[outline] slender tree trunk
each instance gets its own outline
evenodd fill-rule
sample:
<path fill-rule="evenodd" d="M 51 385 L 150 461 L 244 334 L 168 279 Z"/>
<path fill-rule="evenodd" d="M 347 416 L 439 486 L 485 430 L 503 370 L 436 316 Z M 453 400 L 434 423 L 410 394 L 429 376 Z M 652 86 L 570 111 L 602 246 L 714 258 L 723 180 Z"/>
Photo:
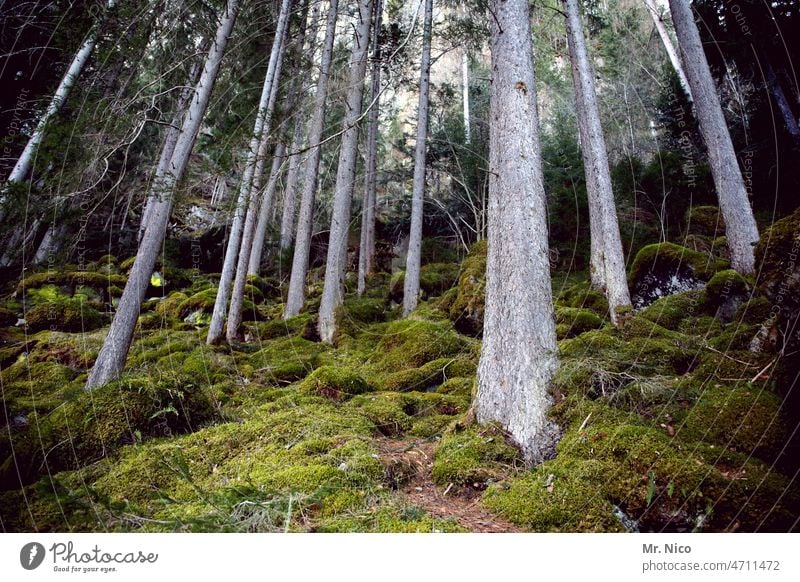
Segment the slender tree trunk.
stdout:
<path fill-rule="evenodd" d="M 370 104 L 372 103 L 368 118 L 368 126 L 365 186 L 362 205 L 362 221 L 360 237 L 357 288 L 358 295 L 362 296 L 366 289 L 366 278 L 372 271 L 374 256 L 375 209 L 377 180 L 377 156 L 379 121 L 379 105 L 381 62 L 380 34 L 383 17 L 383 0 L 376 0 L 372 36 L 372 62 Z"/>
<path fill-rule="evenodd" d="M 425 0 L 425 12 L 419 93 L 418 117 L 413 185 L 411 222 L 410 226 L 409 243 L 404 281 L 403 315 L 406 316 L 417 307 L 420 289 L 421 247 L 422 238 L 423 207 L 425 188 L 429 89 L 431 40 L 433 0 Z"/>
<path fill-rule="evenodd" d="M 591 226 L 592 236 L 599 234 L 599 238 L 595 245 L 603 262 L 603 287 L 608 300 L 612 322 L 617 323 L 617 308 L 631 306 L 627 281 L 624 258 L 604 138 L 594 84 L 594 71 L 590 63 L 580 18 L 577 0 L 563 0 L 567 18 L 567 32 L 576 96 L 577 114 L 581 137 L 583 158 L 590 204 L 596 205 L 596 211 L 589 216 L 599 223 Z"/>
<path fill-rule="evenodd" d="M 98 21 L 94 26 L 86 39 L 78 51 L 61 81 L 47 109 L 40 119 L 17 162 L 8 178 L 8 182 L 20 182 L 24 180 L 29 171 L 43 137 L 48 122 L 56 115 L 63 105 L 76 81 L 94 50 L 100 30 L 100 24 Z M 107 10 L 113 9 L 116 4 L 116 0 L 107 0 Z"/>
<path fill-rule="evenodd" d="M 466 48 L 464 48 L 462 56 L 462 86 L 463 108 L 464 140 L 466 144 L 471 144 L 470 111 L 469 82 L 469 56 Z"/>
<path fill-rule="evenodd" d="M 246 266 L 248 275 L 255 275 L 259 273 L 266 233 L 273 206 L 274 198 L 282 167 L 285 161 L 286 148 L 283 142 L 279 142 L 274 153 L 271 172 L 266 189 L 261 197 L 259 208 L 257 213 L 258 219 L 255 227 L 248 261 Z"/>
<path fill-rule="evenodd" d="M 643 0 L 647 10 L 651 16 L 657 31 L 661 39 L 670 61 L 679 79 L 679 81 L 689 102 L 692 102 L 692 98 L 690 86 L 681 62 L 661 13 L 653 0 Z"/>
<path fill-rule="evenodd" d="M 320 307 L 318 328 L 321 340 L 325 342 L 332 342 L 336 331 L 336 311 L 343 301 L 344 281 L 352 196 L 355 183 L 356 165 L 358 153 L 358 120 L 362 112 L 363 84 L 368 58 L 369 35 L 372 10 L 372 0 L 358 0 L 358 15 L 351 58 L 341 144 L 334 195 L 324 285 Z"/>
<path fill-rule="evenodd" d="M 794 115 L 778 78 L 769 60 L 766 57 L 762 60 L 765 73 L 765 80 L 774 101 L 783 119 L 785 127 L 795 143 L 800 143 L 800 128 L 797 120 Z"/>
<path fill-rule="evenodd" d="M 119 377 L 129 350 L 142 301 L 146 292 L 156 259 L 163 243 L 170 212 L 175 186 L 183 176 L 217 76 L 227 43 L 235 22 L 239 6 L 239 0 L 229 0 L 224 14 L 209 52 L 191 104 L 184 117 L 180 136 L 174 150 L 169 169 L 160 180 L 151 187 L 158 190 L 158 202 L 150 215 L 150 220 L 141 242 L 118 308 L 107 337 L 88 378 L 86 388 L 93 389 Z"/>
<path fill-rule="evenodd" d="M 297 117 L 290 147 L 290 156 L 284 192 L 280 236 L 280 249 L 284 251 L 290 248 L 294 239 L 295 220 L 297 212 L 296 193 L 305 155 L 297 153 L 305 147 L 305 140 L 307 125 L 307 120 L 300 113 L 303 109 L 302 105 L 307 89 L 307 71 L 304 59 L 299 59 L 296 65 L 292 103 L 293 115 Z M 303 52 L 313 63 L 319 26 L 320 3 L 316 3 L 311 14 L 307 34 L 304 33 L 308 45 L 303 47 Z"/>
<path fill-rule="evenodd" d="M 552 402 L 547 389 L 558 366 L 557 349 L 549 267 L 546 203 L 541 165 L 532 47 L 528 0 L 490 0 L 493 15 L 491 37 L 492 71 L 490 120 L 490 159 L 487 274 L 483 343 L 478 370 L 478 387 L 475 408 L 478 422 L 499 422 L 518 444 L 527 463 L 538 463 L 552 455 L 559 430 L 546 416 Z"/>
<path fill-rule="evenodd" d="M 317 174 L 321 157 L 321 143 L 324 127 L 326 102 L 330 75 L 338 7 L 338 0 L 331 0 L 326 25 L 326 33 L 321 60 L 321 65 L 315 97 L 315 102 L 308 140 L 310 147 L 304 170 L 303 188 L 298 219 L 292 268 L 284 315 L 286 319 L 298 315 L 305 301 L 305 284 L 309 261 L 313 221 L 313 211 L 317 186 Z"/>
<path fill-rule="evenodd" d="M 733 268 L 743 274 L 754 273 L 754 247 L 760 238 L 744 183 L 713 79 L 703 49 L 699 33 L 688 0 L 669 0 L 673 21 L 679 42 L 679 48 L 690 85 L 700 129 L 707 147 L 712 174 L 718 195 L 721 213 L 726 225 L 726 234 Z"/>
<path fill-rule="evenodd" d="M 154 175 L 153 182 L 160 180 L 168 169 L 176 144 L 181 133 L 180 122 L 192 96 L 193 88 L 200 70 L 199 64 L 195 63 L 191 68 L 187 85 L 182 89 L 176 104 L 175 112 L 171 124 L 167 128 L 159 160 Z M 140 243 L 149 219 L 149 214 L 157 201 L 153 198 L 157 191 L 150 189 L 150 197 L 146 200 L 138 233 L 138 240 Z"/>
<path fill-rule="evenodd" d="M 278 67 L 283 53 L 291 0 L 282 0 L 279 16 L 270 57 L 249 148 L 230 231 L 221 275 L 206 341 L 209 345 L 218 342 L 222 336 L 230 291 L 239 252 L 245 214 L 250 201 L 253 179 L 259 163 L 263 166 L 263 143 L 267 138 L 275 101 L 272 97 L 273 90 L 277 90 L 278 82 Z"/>

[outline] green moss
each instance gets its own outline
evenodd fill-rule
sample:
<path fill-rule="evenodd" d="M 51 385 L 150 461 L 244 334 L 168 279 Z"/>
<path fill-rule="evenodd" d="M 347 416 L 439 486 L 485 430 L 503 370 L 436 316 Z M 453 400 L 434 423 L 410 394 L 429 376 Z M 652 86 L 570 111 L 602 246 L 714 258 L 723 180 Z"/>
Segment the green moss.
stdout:
<path fill-rule="evenodd" d="M 202 290 L 188 298 L 178 305 L 176 312 L 178 317 L 184 318 L 194 313 L 211 314 L 213 310 L 217 294 L 217 288 L 213 287 Z M 251 321 L 260 319 L 260 313 L 256 306 L 249 298 L 245 297 L 242 304 L 242 315 L 243 321 Z"/>
<path fill-rule="evenodd" d="M 468 344 L 467 340 L 455 332 L 449 324 L 420 320 L 408 319 L 392 322 L 388 327 L 377 346 L 378 358 L 376 364 L 381 370 L 391 372 L 420 367 L 431 361 L 450 356 L 454 356 L 466 350 Z"/>
<path fill-rule="evenodd" d="M 701 290 L 694 290 L 660 298 L 639 313 L 639 315 L 669 330 L 677 331 L 684 320 L 700 315 L 704 310 L 704 296 Z"/>
<path fill-rule="evenodd" d="M 302 333 L 304 329 L 312 319 L 311 315 L 305 313 L 285 320 L 280 318 L 262 322 L 248 322 L 244 324 L 247 334 L 257 341 L 265 341 L 279 338 L 296 336 Z"/>
<path fill-rule="evenodd" d="M 121 275 L 84 271 L 45 271 L 28 276 L 21 280 L 17 286 L 16 293 L 21 296 L 28 291 L 48 285 L 64 286 L 73 289 L 80 286 L 91 287 L 100 290 L 111 286 L 124 287 L 127 281 L 126 277 Z"/>
<path fill-rule="evenodd" d="M 557 332 L 559 339 L 562 339 L 576 336 L 593 329 L 597 329 L 603 326 L 603 320 L 593 312 L 586 309 L 574 308 L 556 307 L 556 316 Z"/>
<path fill-rule="evenodd" d="M 347 399 L 355 395 L 368 391 L 369 387 L 362 377 L 356 373 L 346 369 L 332 366 L 321 366 L 315 370 L 303 380 L 299 387 L 301 393 L 325 397 L 330 400 L 339 401 Z"/>
<path fill-rule="evenodd" d="M 442 383 L 437 389 L 437 393 L 444 394 L 449 394 L 461 397 L 471 397 L 475 381 L 474 378 L 467 378 L 459 377 L 457 378 L 452 378 Z"/>
<path fill-rule="evenodd" d="M 608 303 L 604 295 L 591 287 L 589 281 L 583 281 L 571 286 L 561 292 L 557 300 L 562 306 L 591 311 L 601 318 L 606 318 L 608 314 Z"/>
<path fill-rule="evenodd" d="M 276 383 L 287 383 L 305 378 L 318 364 L 319 358 L 325 349 L 321 344 L 312 342 L 299 337 L 294 337 L 286 339 L 274 340 L 269 342 L 260 350 L 249 357 L 249 362 L 266 381 Z"/>
<path fill-rule="evenodd" d="M 717 237 L 725 233 L 725 224 L 718 207 L 714 206 L 694 206 L 689 208 L 686 215 L 687 227 L 688 232 L 705 236 Z"/>
<path fill-rule="evenodd" d="M 86 302 L 76 298 L 66 298 L 47 303 L 42 303 L 27 311 L 25 315 L 26 324 L 31 331 L 52 330 L 72 332 L 91 331 L 103 325 L 104 319 L 100 313 Z"/>
<path fill-rule="evenodd" d="M 186 294 L 182 292 L 172 292 L 166 297 L 160 300 L 155 307 L 155 312 L 162 316 L 176 318 L 181 318 L 182 315 L 181 308 L 188 298 Z"/>
<path fill-rule="evenodd" d="M 423 299 L 440 295 L 451 288 L 459 278 L 460 266 L 455 263 L 431 263 L 420 266 L 420 291 Z M 397 272 L 392 275 L 389 285 L 389 295 L 392 301 L 399 303 L 403 301 L 405 272 Z"/>
<path fill-rule="evenodd" d="M 353 515 L 346 514 L 323 520 L 315 527 L 315 531 L 326 533 L 368 532 L 379 533 L 428 533 L 461 532 L 467 531 L 452 520 L 439 520 L 427 515 L 422 509 L 410 506 L 383 506 L 376 509 L 372 508 Z"/>
<path fill-rule="evenodd" d="M 727 269 L 716 273 L 708 282 L 705 288 L 705 292 L 707 303 L 710 307 L 717 308 L 728 299 L 736 296 L 741 297 L 745 297 L 749 294 L 750 290 L 748 285 L 744 278 L 737 272 L 731 269 Z"/>
<path fill-rule="evenodd" d="M 394 436 L 404 433 L 412 427 L 412 419 L 404 410 L 405 401 L 397 395 L 383 393 L 358 396 L 348 404 L 372 422 L 379 432 L 387 436 Z"/>
<path fill-rule="evenodd" d="M 773 305 L 769 300 L 764 297 L 754 297 L 743 304 L 737 311 L 734 317 L 734 321 L 749 325 L 760 324 L 768 320 L 773 309 Z"/>
<path fill-rule="evenodd" d="M 458 280 L 457 293 L 450 307 L 450 316 L 458 330 L 469 335 L 479 336 L 483 329 L 483 322 L 485 295 L 485 282 L 487 245 L 485 240 L 474 244 L 462 266 L 462 270 Z"/>
<path fill-rule="evenodd" d="M 518 451 L 506 443 L 501 432 L 490 428 L 475 429 L 471 428 L 462 432 L 445 435 L 437 448 L 432 469 L 432 476 L 435 483 L 445 486 L 451 483 L 458 485 L 476 484 L 480 487 L 500 477 L 513 465 L 519 461 Z"/>
<path fill-rule="evenodd" d="M 379 382 L 380 387 L 385 390 L 394 391 L 425 390 L 439 385 L 449 377 L 471 376 L 475 374 L 476 368 L 474 362 L 462 358 L 458 359 L 450 358 L 440 358 L 427 363 L 420 367 L 404 370 L 390 374 Z"/>

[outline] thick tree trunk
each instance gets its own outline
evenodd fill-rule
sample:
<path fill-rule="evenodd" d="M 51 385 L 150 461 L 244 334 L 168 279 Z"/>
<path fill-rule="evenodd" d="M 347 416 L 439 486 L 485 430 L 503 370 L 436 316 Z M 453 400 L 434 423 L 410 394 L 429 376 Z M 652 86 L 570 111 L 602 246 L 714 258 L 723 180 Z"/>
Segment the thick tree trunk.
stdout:
<path fill-rule="evenodd" d="M 326 25 L 326 33 L 321 60 L 321 65 L 315 97 L 314 111 L 312 117 L 308 140 L 310 147 L 304 170 L 303 186 L 295 240 L 295 247 L 284 318 L 288 318 L 298 315 L 305 301 L 305 285 L 309 262 L 311 240 L 313 225 L 313 210 L 317 186 L 317 174 L 321 157 L 321 142 L 324 128 L 325 116 L 325 107 L 329 83 L 338 7 L 338 0 L 331 0 Z"/>
<path fill-rule="evenodd" d="M 617 309 L 631 305 L 627 281 L 624 258 L 604 138 L 594 84 L 594 72 L 589 59 L 578 8 L 578 0 L 563 0 L 567 18 L 567 32 L 576 97 L 578 123 L 580 130 L 583 159 L 590 205 L 596 205 L 595 212 L 590 212 L 590 218 L 598 223 L 591 226 L 592 236 L 599 235 L 598 241 L 592 241 L 603 262 L 603 287 L 608 300 L 612 322 L 617 323 Z"/>
<path fill-rule="evenodd" d="M 425 0 L 425 11 L 419 94 L 418 116 L 413 184 L 411 221 L 404 284 L 403 315 L 406 316 L 417 307 L 420 289 L 421 247 L 422 238 L 423 206 L 425 190 L 429 87 L 430 79 L 430 61 L 433 0 Z"/>
<path fill-rule="evenodd" d="M 272 91 L 277 91 L 278 83 L 278 71 L 284 49 L 284 41 L 289 20 L 290 0 L 282 0 L 281 6 L 268 67 L 263 86 L 247 158 L 229 234 L 224 261 L 206 341 L 210 345 L 219 341 L 222 336 L 234 272 L 239 253 L 245 216 L 250 201 L 254 176 L 259 167 L 263 168 L 263 155 L 275 102 Z"/>
<path fill-rule="evenodd" d="M 56 115 L 63 105 L 76 81 L 92 54 L 100 31 L 100 25 L 98 21 L 94 26 L 89 35 L 78 51 L 61 81 L 47 109 L 40 119 L 17 162 L 8 178 L 8 182 L 19 182 L 25 179 L 32 164 L 39 146 L 43 138 L 47 123 Z M 116 4 L 116 0 L 107 0 L 107 10 L 113 9 Z"/>
<path fill-rule="evenodd" d="M 712 174 L 718 195 L 721 213 L 726 225 L 726 234 L 733 268 L 743 274 L 753 273 L 755 268 L 754 247 L 760 238 L 742 176 L 713 79 L 703 49 L 699 33 L 695 23 L 689 0 L 669 0 L 673 21 L 679 42 L 679 49 L 690 85 L 700 129 L 707 147 Z"/>
<path fill-rule="evenodd" d="M 355 184 L 356 165 L 358 154 L 358 136 L 359 130 L 357 124 L 362 112 L 363 84 L 368 58 L 369 35 L 372 11 L 372 0 L 359 0 L 357 20 L 351 59 L 340 153 L 338 163 L 336 184 L 334 194 L 323 292 L 320 306 L 318 328 L 321 340 L 325 342 L 332 342 L 336 331 L 336 312 L 343 300 L 344 282 L 352 196 Z"/>
<path fill-rule="evenodd" d="M 150 214 L 149 221 L 108 335 L 88 378 L 86 388 L 91 389 L 118 378 L 128 353 L 143 299 L 166 232 L 175 186 L 183 176 L 217 76 L 227 43 L 235 22 L 239 6 L 239 0 L 229 0 L 224 14 L 209 52 L 191 104 L 184 117 L 180 136 L 174 150 L 169 169 L 161 180 L 151 186 L 159 192 L 156 198 L 158 202 Z"/>
<path fill-rule="evenodd" d="M 551 403 L 548 386 L 558 366 L 557 349 L 548 256 L 548 235 L 545 211 L 546 203 L 541 165 L 528 0 L 492 0 L 491 45 L 492 63 L 487 273 L 483 343 L 478 371 L 478 387 L 475 409 L 478 422 L 499 422 L 518 444 L 527 463 L 538 463 L 552 455 L 559 430 L 546 416 Z"/>
<path fill-rule="evenodd" d="M 653 0 L 643 0 L 647 10 L 651 16 L 657 31 L 661 39 L 670 61 L 678 77 L 687 99 L 691 102 L 692 98 L 690 86 L 672 39 L 666 26 L 661 13 Z"/>
<path fill-rule="evenodd" d="M 274 198 L 282 167 L 285 161 L 285 144 L 279 142 L 274 153 L 271 171 L 267 186 L 260 200 L 257 221 L 253 234 L 252 243 L 248 257 L 247 270 L 247 275 L 255 275 L 259 273 L 266 233 L 273 206 Z M 257 205 L 251 205 L 255 209 Z"/>
<path fill-rule="evenodd" d="M 370 103 L 372 104 L 368 118 L 366 166 L 365 171 L 365 186 L 362 204 L 362 220 L 360 236 L 357 288 L 358 295 L 362 296 L 366 289 L 366 278 L 372 272 L 374 257 L 375 206 L 376 202 L 377 172 L 377 156 L 379 121 L 379 105 L 381 66 L 381 58 L 380 35 L 383 17 L 383 0 L 376 0 L 372 36 L 372 61 Z"/>

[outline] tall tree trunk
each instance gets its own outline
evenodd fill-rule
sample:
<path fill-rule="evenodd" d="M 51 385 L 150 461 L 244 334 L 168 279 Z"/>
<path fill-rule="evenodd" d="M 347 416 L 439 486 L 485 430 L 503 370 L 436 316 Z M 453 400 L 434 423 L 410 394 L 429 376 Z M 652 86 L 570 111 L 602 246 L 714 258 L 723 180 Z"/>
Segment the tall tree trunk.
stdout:
<path fill-rule="evenodd" d="M 679 42 L 679 48 L 690 85 L 700 129 L 707 147 L 711 169 L 718 196 L 721 213 L 726 225 L 726 232 L 732 267 L 743 275 L 753 273 L 755 268 L 754 247 L 760 238 L 744 183 L 713 79 L 703 49 L 699 33 L 694 20 L 692 10 L 688 0 L 669 0 L 673 21 Z"/>
<path fill-rule="evenodd" d="M 285 146 L 283 142 L 279 142 L 274 153 L 271 171 L 267 186 L 261 198 L 258 213 L 258 219 L 254 231 L 247 267 L 247 275 L 255 275 L 259 273 L 266 233 L 273 206 L 273 202 L 282 167 L 285 161 Z"/>
<path fill-rule="evenodd" d="M 91 389 L 117 378 L 123 368 L 130 346 L 142 301 L 146 292 L 152 272 L 166 232 L 175 187 L 184 174 L 195 140 L 206 110 L 214 83 L 238 12 L 239 0 L 229 0 L 223 17 L 217 31 L 215 40 L 210 49 L 191 104 L 184 117 L 180 136 L 174 150 L 169 169 L 160 180 L 151 187 L 157 190 L 157 204 L 150 215 L 150 220 L 143 237 L 109 332 L 88 378 L 86 388 Z"/>
<path fill-rule="evenodd" d="M 277 91 L 278 83 L 277 73 L 284 49 L 284 41 L 289 20 L 290 0 L 282 0 L 281 6 L 268 67 L 263 86 L 247 158 L 231 226 L 221 275 L 206 341 L 210 345 L 219 341 L 222 336 L 230 291 L 239 252 L 245 215 L 250 200 L 254 175 L 259 164 L 263 164 L 263 143 L 267 138 L 275 101 L 272 97 L 273 90 Z"/>
<path fill-rule="evenodd" d="M 363 84 L 368 58 L 369 35 L 372 11 L 372 0 L 358 0 L 358 15 L 351 58 L 341 144 L 333 202 L 324 284 L 320 306 L 318 327 L 320 338 L 325 342 L 332 342 L 336 331 L 336 312 L 343 300 L 344 282 L 352 196 L 355 184 L 356 165 L 358 153 L 358 128 L 357 124 L 362 112 Z"/>
<path fill-rule="evenodd" d="M 425 10 L 419 93 L 418 116 L 413 184 L 412 205 L 409 240 L 404 281 L 403 315 L 406 316 L 416 308 L 420 290 L 421 244 L 422 240 L 423 206 L 425 190 L 429 87 L 433 0 L 425 0 Z"/>
<path fill-rule="evenodd" d="M 478 422 L 499 422 L 518 444 L 527 463 L 538 463 L 552 454 L 559 430 L 546 416 L 552 402 L 547 389 L 558 366 L 557 348 L 549 268 L 546 202 L 541 165 L 538 121 L 528 0 L 490 0 L 492 12 L 491 33 L 492 73 L 490 119 L 490 152 L 487 271 L 483 343 L 478 370 L 478 385 L 475 409 Z"/>
<path fill-rule="evenodd" d="M 284 315 L 286 319 L 298 315 L 305 301 L 305 285 L 309 262 L 311 240 L 313 224 L 313 212 L 318 178 L 317 174 L 321 157 L 321 142 L 324 128 L 325 116 L 325 105 L 328 91 L 338 8 L 338 0 L 331 0 L 326 25 L 326 33 L 321 60 L 321 66 L 315 96 L 315 101 L 308 141 L 310 146 L 304 170 L 303 188 L 298 219 L 292 267 Z"/>
<path fill-rule="evenodd" d="M 8 178 L 8 182 L 20 182 L 24 180 L 29 171 L 43 137 L 48 122 L 56 115 L 63 105 L 76 81 L 94 50 L 100 30 L 101 23 L 99 22 L 94 25 L 87 38 L 79 49 L 59 85 L 47 109 L 40 119 Z M 116 0 L 107 0 L 107 10 L 113 9 L 116 4 Z"/>
<path fill-rule="evenodd" d="M 627 281 L 624 258 L 608 162 L 608 158 L 594 84 L 594 71 L 590 63 L 578 7 L 578 0 L 563 0 L 567 18 L 567 32 L 576 97 L 578 124 L 580 129 L 582 150 L 589 203 L 596 206 L 595 212 L 590 212 L 590 218 L 600 223 L 591 225 L 591 236 L 600 235 L 595 245 L 603 262 L 603 287 L 608 300 L 612 322 L 617 323 L 617 309 L 631 305 Z"/>
<path fill-rule="evenodd" d="M 463 109 L 464 138 L 465 144 L 471 144 L 471 132 L 469 85 L 469 56 L 466 48 L 464 47 L 462 57 L 462 87 Z"/>
<path fill-rule="evenodd" d="M 167 128 L 159 160 L 153 178 L 153 183 L 161 179 L 168 168 L 176 145 L 181 132 L 180 124 L 182 116 L 192 97 L 193 88 L 200 70 L 199 63 L 194 63 L 191 68 L 187 85 L 182 89 L 176 104 L 175 111 L 171 124 Z M 156 191 L 152 188 L 143 210 L 138 233 L 138 240 L 140 243 L 149 219 L 149 214 L 157 201 L 154 197 Z"/>
<path fill-rule="evenodd" d="M 376 0 L 375 7 L 375 16 L 372 33 L 372 61 L 370 102 L 372 106 L 369 112 L 368 121 L 365 178 L 365 185 L 362 203 L 362 220 L 360 236 L 357 288 L 358 295 L 362 296 L 366 289 L 366 278 L 371 273 L 374 259 L 374 249 L 375 213 L 377 178 L 377 158 L 379 119 L 379 106 L 381 63 L 380 33 L 383 19 L 383 0 Z"/>
<path fill-rule="evenodd" d="M 669 59 L 678 77 L 687 99 L 691 102 L 692 98 L 690 86 L 681 62 L 663 18 L 661 11 L 657 7 L 654 0 L 644 0 L 644 3 L 652 19 L 666 51 Z"/>
<path fill-rule="evenodd" d="M 762 61 L 765 74 L 765 81 L 776 105 L 782 116 L 785 127 L 795 143 L 800 143 L 800 128 L 778 78 L 768 58 L 766 56 Z"/>

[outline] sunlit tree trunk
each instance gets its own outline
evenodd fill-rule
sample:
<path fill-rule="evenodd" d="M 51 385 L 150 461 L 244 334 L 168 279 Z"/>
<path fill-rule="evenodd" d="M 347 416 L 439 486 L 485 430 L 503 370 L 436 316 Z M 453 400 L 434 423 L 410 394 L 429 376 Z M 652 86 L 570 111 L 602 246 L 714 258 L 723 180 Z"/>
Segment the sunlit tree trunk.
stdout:
<path fill-rule="evenodd" d="M 152 188 L 158 191 L 157 204 L 150 214 L 149 223 L 141 241 L 115 316 L 106 339 L 87 380 L 86 388 L 91 389 L 117 378 L 123 368 L 129 350 L 140 309 L 155 263 L 163 242 L 170 213 L 175 186 L 183 176 L 217 76 L 227 43 L 235 22 L 239 6 L 239 0 L 229 0 L 206 60 L 190 106 L 184 117 L 180 136 L 176 144 L 168 171 Z"/>
<path fill-rule="evenodd" d="M 538 463 L 552 455 L 559 430 L 546 416 L 552 401 L 547 389 L 558 366 L 556 338 L 549 268 L 546 202 L 541 166 L 534 70 L 528 0 L 490 0 L 492 71 L 490 116 L 490 157 L 488 217 L 488 245 L 483 342 L 478 370 L 478 386 L 475 409 L 478 422 L 498 422 L 519 445 L 527 463 Z"/>
<path fill-rule="evenodd" d="M 603 263 L 603 288 L 609 302 L 610 314 L 613 323 L 617 322 L 617 309 L 631 305 L 627 281 L 624 258 L 608 162 L 608 158 L 594 84 L 594 71 L 590 63 L 578 7 L 578 0 L 563 0 L 567 18 L 567 32 L 576 97 L 576 106 L 589 203 L 596 207 L 589 217 L 598 223 L 590 225 L 592 237 L 600 237 L 593 244 L 594 250 L 598 252 Z"/>
<path fill-rule="evenodd" d="M 264 142 L 268 136 L 275 101 L 272 97 L 273 90 L 277 90 L 279 65 L 285 48 L 284 43 L 289 17 L 291 0 L 283 0 L 281 6 L 268 67 L 263 87 L 238 196 L 229 233 L 225 256 L 210 324 L 206 340 L 207 344 L 214 344 L 221 339 L 227 313 L 230 290 L 239 253 L 245 217 L 251 196 L 254 175 L 259 165 L 263 168 Z"/>
<path fill-rule="evenodd" d="M 404 282 L 403 316 L 406 316 L 416 308 L 418 302 L 420 287 L 421 247 L 422 238 L 423 206 L 425 190 L 429 92 L 432 15 L 433 0 L 425 0 L 425 10 L 418 109 L 412 201 L 409 241 Z"/>
<path fill-rule="evenodd" d="M 748 196 L 713 79 L 703 49 L 699 33 L 688 0 L 669 0 L 682 60 L 691 89 L 701 133 L 706 144 L 712 173 L 718 196 L 721 213 L 726 225 L 726 235 L 733 268 L 743 274 L 754 273 L 754 247 L 759 239 L 758 230 L 749 201 Z"/>
<path fill-rule="evenodd" d="M 381 66 L 380 34 L 383 16 L 383 0 L 376 0 L 372 36 L 372 60 L 370 100 L 372 106 L 368 114 L 367 146 L 364 193 L 362 203 L 362 220 L 360 236 L 357 292 L 360 297 L 366 291 L 366 280 L 373 267 L 375 245 L 374 241 L 376 192 L 377 184 L 377 160 L 379 117 L 379 105 Z"/>
<path fill-rule="evenodd" d="M 338 0 L 331 0 L 326 25 L 326 34 L 323 47 L 320 71 L 315 96 L 314 106 L 308 140 L 310 148 L 304 170 L 303 187 L 298 218 L 292 269 L 284 314 L 284 319 L 296 316 L 302 308 L 305 300 L 305 285 L 308 268 L 313 224 L 313 212 L 318 178 L 317 174 L 321 157 L 321 142 L 323 134 L 325 118 L 325 105 L 328 91 L 338 8 Z"/>
<path fill-rule="evenodd" d="M 372 0 L 359 0 L 354 40 L 352 49 L 340 153 L 338 161 L 336 184 L 334 194 L 324 284 L 320 306 L 318 327 L 320 338 L 325 342 L 332 342 L 336 331 L 336 311 L 343 301 L 344 282 L 352 196 L 355 184 L 356 165 L 358 154 L 358 120 L 362 112 L 363 84 L 368 58 L 369 35 L 372 11 Z"/>

